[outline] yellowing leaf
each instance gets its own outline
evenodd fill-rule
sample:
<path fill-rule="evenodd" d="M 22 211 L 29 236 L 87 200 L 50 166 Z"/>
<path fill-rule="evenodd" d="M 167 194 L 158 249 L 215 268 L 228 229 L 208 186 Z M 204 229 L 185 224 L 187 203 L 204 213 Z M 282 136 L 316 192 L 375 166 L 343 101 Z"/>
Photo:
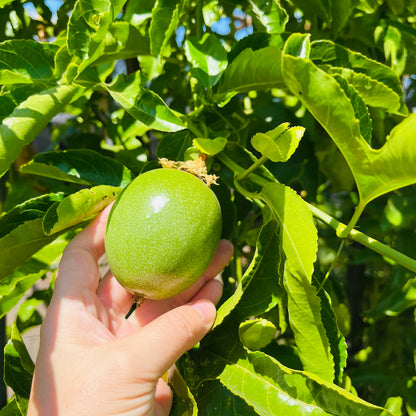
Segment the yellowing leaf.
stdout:
<path fill-rule="evenodd" d="M 299 126 L 288 128 L 289 123 L 284 123 L 274 129 L 265 133 L 256 133 L 251 140 L 251 142 L 254 148 L 273 162 L 285 162 L 290 158 L 297 148 L 305 130 L 304 128 Z"/>

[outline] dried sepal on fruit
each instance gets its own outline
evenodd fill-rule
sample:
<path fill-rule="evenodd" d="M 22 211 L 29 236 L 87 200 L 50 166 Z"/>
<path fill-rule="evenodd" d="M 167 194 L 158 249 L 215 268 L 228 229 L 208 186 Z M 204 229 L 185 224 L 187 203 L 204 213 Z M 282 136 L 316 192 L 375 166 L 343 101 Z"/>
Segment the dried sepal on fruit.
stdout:
<path fill-rule="evenodd" d="M 209 186 L 213 184 L 217 184 L 218 175 L 212 174 L 208 174 L 206 166 L 206 160 L 207 156 L 204 154 L 200 154 L 199 157 L 194 160 L 180 161 L 173 161 L 166 158 L 160 158 L 159 163 L 165 168 L 172 168 L 188 172 L 198 177 L 202 180 Z"/>

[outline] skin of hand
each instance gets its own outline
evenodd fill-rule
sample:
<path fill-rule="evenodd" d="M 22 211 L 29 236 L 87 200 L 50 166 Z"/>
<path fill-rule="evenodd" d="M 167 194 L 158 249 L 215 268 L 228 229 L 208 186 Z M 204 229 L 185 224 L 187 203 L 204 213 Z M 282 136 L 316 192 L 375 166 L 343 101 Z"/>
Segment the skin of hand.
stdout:
<path fill-rule="evenodd" d="M 175 297 L 158 301 L 146 300 L 126 321 L 125 316 L 132 303 L 132 296 L 120 286 L 110 272 L 100 280 L 98 262 L 104 253 L 104 234 L 109 211 L 110 206 L 69 243 L 65 250 L 58 268 L 53 297 L 41 328 L 40 346 L 36 364 L 29 404 L 28 416 L 42 415 L 87 416 L 168 415 L 171 407 L 173 393 L 162 377 L 181 355 L 194 346 L 211 328 L 216 316 L 215 305 L 222 293 L 222 282 L 215 278 L 230 260 L 233 250 L 230 241 L 221 240 L 213 261 L 198 281 L 185 291 Z"/>

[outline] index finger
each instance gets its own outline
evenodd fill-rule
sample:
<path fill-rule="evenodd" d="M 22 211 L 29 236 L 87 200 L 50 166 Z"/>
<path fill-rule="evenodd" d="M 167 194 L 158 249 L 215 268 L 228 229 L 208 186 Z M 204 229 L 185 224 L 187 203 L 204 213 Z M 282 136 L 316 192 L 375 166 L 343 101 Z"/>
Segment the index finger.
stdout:
<path fill-rule="evenodd" d="M 98 261 L 104 253 L 104 239 L 107 220 L 111 206 L 108 206 L 83 230 L 69 243 L 64 252 L 58 268 L 56 283 L 54 293 L 58 296 L 83 293 L 84 289 L 95 292 L 98 285 L 99 278 Z"/>
<path fill-rule="evenodd" d="M 82 231 L 74 238 L 68 246 L 68 249 L 80 249 L 89 252 L 96 262 L 97 262 L 104 253 L 104 239 L 106 226 L 110 210 L 111 210 L 112 204 L 110 204 Z"/>

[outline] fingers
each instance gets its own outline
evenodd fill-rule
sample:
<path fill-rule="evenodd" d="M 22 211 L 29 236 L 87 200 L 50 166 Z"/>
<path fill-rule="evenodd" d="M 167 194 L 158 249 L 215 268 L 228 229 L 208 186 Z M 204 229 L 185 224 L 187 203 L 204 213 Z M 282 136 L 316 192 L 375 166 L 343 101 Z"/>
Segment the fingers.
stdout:
<path fill-rule="evenodd" d="M 158 301 L 146 300 L 129 319 L 130 322 L 135 321 L 138 326 L 143 326 L 164 313 L 193 299 L 200 299 L 204 298 L 210 300 L 214 303 L 217 303 L 222 292 L 222 284 L 218 281 L 211 283 L 212 279 L 220 273 L 230 260 L 233 252 L 233 245 L 227 240 L 221 240 L 213 259 L 208 267 L 201 277 L 189 288 L 178 295 L 168 299 Z M 121 287 L 113 276 L 106 276 L 100 284 L 98 294 L 103 304 L 112 309 L 114 315 L 119 314 L 125 315 L 131 307 L 132 302 L 132 298 L 131 294 Z"/>
<path fill-rule="evenodd" d="M 93 258 L 97 262 L 104 253 L 104 240 L 107 221 L 112 205 L 111 203 L 81 232 L 74 238 L 68 246 L 69 249 L 79 249 L 87 251 Z"/>
<path fill-rule="evenodd" d="M 185 303 L 192 299 L 195 294 L 209 281 L 219 274 L 223 270 L 230 260 L 233 254 L 233 247 L 230 241 L 224 239 L 220 241 L 218 247 L 214 256 L 209 266 L 198 280 L 192 285 L 187 289 L 172 299 L 174 305 L 177 306 Z"/>
<path fill-rule="evenodd" d="M 217 250 L 210 264 L 206 270 L 203 275 L 207 280 L 215 276 L 221 272 L 230 260 L 233 254 L 233 246 L 229 240 L 221 239 L 219 243 Z"/>
<path fill-rule="evenodd" d="M 54 292 L 55 296 L 71 295 L 77 297 L 86 290 L 95 292 L 99 280 L 98 259 L 104 254 L 104 241 L 105 229 L 108 216 L 111 207 L 109 206 L 102 211 L 94 220 L 71 241 L 65 249 L 59 267 Z"/>
<path fill-rule="evenodd" d="M 133 334 L 118 340 L 120 351 L 123 351 L 126 367 L 126 371 L 135 376 L 137 381 L 144 380 L 156 382 L 182 355 L 202 339 L 212 326 L 215 319 L 216 313 L 214 304 L 207 300 L 199 300 L 191 305 L 185 305 L 172 310 L 161 316 Z"/>
<path fill-rule="evenodd" d="M 195 302 L 202 299 L 208 299 L 216 305 L 219 301 L 222 295 L 223 288 L 223 284 L 221 278 L 220 277 L 209 280 L 195 295 L 190 301 Z"/>
<path fill-rule="evenodd" d="M 170 410 L 172 406 L 172 401 L 173 397 L 172 391 L 168 384 L 163 380 L 159 379 L 156 389 L 154 415 L 170 415 Z"/>

